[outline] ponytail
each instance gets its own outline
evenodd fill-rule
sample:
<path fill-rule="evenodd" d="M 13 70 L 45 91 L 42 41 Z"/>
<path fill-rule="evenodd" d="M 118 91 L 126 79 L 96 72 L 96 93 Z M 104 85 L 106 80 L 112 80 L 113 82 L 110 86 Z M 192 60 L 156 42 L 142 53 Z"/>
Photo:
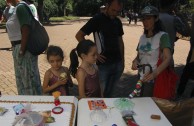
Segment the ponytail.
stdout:
<path fill-rule="evenodd" d="M 95 43 L 90 40 L 84 40 L 80 42 L 79 42 L 76 48 L 71 51 L 70 54 L 70 65 L 69 70 L 72 76 L 75 78 L 75 77 L 79 63 L 78 59 L 78 55 L 82 60 L 81 54 L 83 54 L 87 55 L 91 47 L 95 46 Z"/>
<path fill-rule="evenodd" d="M 76 72 L 77 72 L 77 68 L 79 64 L 78 57 L 76 51 L 76 49 L 73 49 L 70 53 L 70 65 L 69 70 L 72 76 L 75 78 Z"/>

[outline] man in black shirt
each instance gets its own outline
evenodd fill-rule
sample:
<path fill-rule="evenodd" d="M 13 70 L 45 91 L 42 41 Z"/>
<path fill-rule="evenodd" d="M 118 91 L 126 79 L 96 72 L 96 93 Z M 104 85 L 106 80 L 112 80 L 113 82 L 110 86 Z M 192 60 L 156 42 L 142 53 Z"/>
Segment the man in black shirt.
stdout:
<path fill-rule="evenodd" d="M 181 76 L 179 85 L 177 91 L 177 95 L 179 96 L 183 96 L 184 98 L 184 95 L 185 89 L 188 83 L 191 83 L 193 86 L 194 82 L 194 13 L 192 16 L 191 27 L 191 31 L 190 36 L 191 34 L 190 45 L 190 49 L 187 59 L 186 64 L 183 70 L 183 72 Z M 191 94 L 191 97 L 194 97 L 194 89 L 191 90 L 193 90 Z"/>
<path fill-rule="evenodd" d="M 119 0 L 107 0 L 105 11 L 96 15 L 92 18 L 80 29 L 76 35 L 76 38 L 79 42 L 85 39 L 85 36 L 91 34 L 89 33 L 93 33 L 95 42 L 97 46 L 98 50 L 98 59 L 97 64 L 99 68 L 100 83 L 101 83 L 103 91 L 104 91 L 104 97 L 111 97 L 112 89 L 113 89 L 120 78 L 123 72 L 124 68 L 124 45 L 122 37 L 123 33 L 124 34 L 121 21 L 117 17 L 120 13 L 122 9 L 123 3 Z"/>

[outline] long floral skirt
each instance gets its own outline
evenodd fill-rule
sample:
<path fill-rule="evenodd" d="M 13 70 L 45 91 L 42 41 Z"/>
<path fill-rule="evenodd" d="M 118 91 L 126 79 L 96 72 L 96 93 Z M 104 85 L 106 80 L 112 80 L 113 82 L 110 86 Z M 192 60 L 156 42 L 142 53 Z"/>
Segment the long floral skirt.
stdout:
<path fill-rule="evenodd" d="M 19 53 L 21 45 L 19 44 L 14 47 L 13 46 L 13 51 L 12 56 L 13 54 L 14 64 L 15 72 L 16 82 L 18 93 L 18 95 L 40 95 L 42 94 L 42 90 L 40 76 L 38 66 L 38 56 L 35 56 L 30 53 L 31 52 L 26 51 L 24 55 L 22 56 L 19 55 Z"/>

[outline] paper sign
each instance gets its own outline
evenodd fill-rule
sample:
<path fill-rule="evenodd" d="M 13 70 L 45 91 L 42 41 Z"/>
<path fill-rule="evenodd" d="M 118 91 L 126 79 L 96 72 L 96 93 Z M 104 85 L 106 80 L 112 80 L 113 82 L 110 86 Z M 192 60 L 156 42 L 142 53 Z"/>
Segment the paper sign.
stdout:
<path fill-rule="evenodd" d="M 107 107 L 104 101 L 105 100 L 89 100 L 88 103 L 90 111 L 91 110 L 95 110 L 97 108 L 95 107 L 100 107 L 102 109 L 107 109 Z"/>

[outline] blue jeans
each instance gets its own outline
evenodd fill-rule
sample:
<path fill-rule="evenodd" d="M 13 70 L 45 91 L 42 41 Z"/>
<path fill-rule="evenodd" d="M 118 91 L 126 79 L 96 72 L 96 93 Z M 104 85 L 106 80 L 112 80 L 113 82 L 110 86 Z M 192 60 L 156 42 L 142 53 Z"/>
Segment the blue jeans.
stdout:
<path fill-rule="evenodd" d="M 117 63 L 107 64 L 103 64 L 98 66 L 99 70 L 99 74 L 100 82 L 104 97 L 109 97 L 107 98 L 111 97 L 112 91 L 116 85 L 120 78 L 123 72 L 124 68 L 124 66 L 122 62 L 115 62 Z"/>

